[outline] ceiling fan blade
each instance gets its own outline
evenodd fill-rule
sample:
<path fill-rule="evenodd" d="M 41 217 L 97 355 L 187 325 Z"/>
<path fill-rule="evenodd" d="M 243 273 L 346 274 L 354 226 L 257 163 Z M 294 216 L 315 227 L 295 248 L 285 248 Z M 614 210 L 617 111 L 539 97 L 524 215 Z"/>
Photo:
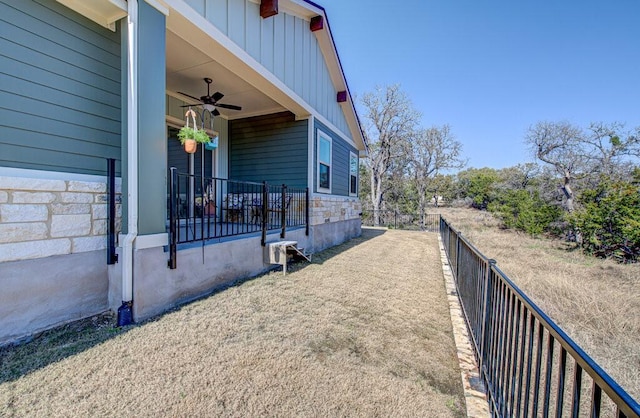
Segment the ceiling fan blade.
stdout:
<path fill-rule="evenodd" d="M 201 101 L 201 99 L 190 95 L 183 92 L 177 92 L 180 94 L 184 96 L 188 97 L 197 101 Z"/>
<path fill-rule="evenodd" d="M 217 103 L 215 106 L 217 107 L 234 110 L 241 110 L 243 109 L 239 106 L 227 104 L 223 104 Z"/>
<path fill-rule="evenodd" d="M 216 102 L 223 98 L 224 96 L 224 94 L 220 93 L 221 92 L 216 92 L 212 97 L 213 101 Z"/>
<path fill-rule="evenodd" d="M 198 103 L 196 104 L 192 104 L 182 105 L 179 107 L 189 107 L 198 106 L 202 106 L 202 103 Z"/>
<path fill-rule="evenodd" d="M 215 116 L 219 116 L 220 114 L 220 112 L 216 109 L 214 109 L 212 113 L 214 117 Z"/>

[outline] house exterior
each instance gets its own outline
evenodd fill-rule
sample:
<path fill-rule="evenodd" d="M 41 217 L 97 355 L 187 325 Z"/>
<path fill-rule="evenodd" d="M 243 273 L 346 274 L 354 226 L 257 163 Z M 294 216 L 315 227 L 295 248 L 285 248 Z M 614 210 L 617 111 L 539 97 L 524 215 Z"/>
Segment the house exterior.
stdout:
<path fill-rule="evenodd" d="M 313 253 L 360 234 L 360 203 L 357 197 L 357 159 L 366 155 L 366 145 L 322 6 L 305 0 L 25 0 L 0 0 L 1 77 L 0 81 L 0 344 L 14 341 L 50 327 L 112 309 L 137 322 L 238 280 L 273 268 L 265 258 L 265 243 L 287 239 Z M 262 220 L 262 235 L 249 229 L 229 237 L 194 235 L 195 243 L 174 246 L 172 225 L 188 230 L 199 192 L 202 198 L 205 186 L 184 192 L 186 219 L 178 219 L 171 167 L 194 179 L 197 174 L 221 185 L 213 218 L 219 227 L 249 222 L 244 217 L 268 213 L 267 201 L 277 194 L 264 192 L 264 202 L 245 207 L 242 221 L 229 218 L 231 184 L 275 184 L 289 187 L 306 193 L 304 226 L 270 230 Z M 201 126 L 218 139 L 216 148 L 189 155 L 183 152 L 174 135 L 185 122 L 185 109 L 190 105 L 199 113 Z M 217 92 L 216 114 L 192 99 L 208 94 L 204 78 L 212 78 L 212 92 Z M 108 160 L 114 169 L 108 176 Z M 281 226 L 289 223 L 283 214 Z"/>

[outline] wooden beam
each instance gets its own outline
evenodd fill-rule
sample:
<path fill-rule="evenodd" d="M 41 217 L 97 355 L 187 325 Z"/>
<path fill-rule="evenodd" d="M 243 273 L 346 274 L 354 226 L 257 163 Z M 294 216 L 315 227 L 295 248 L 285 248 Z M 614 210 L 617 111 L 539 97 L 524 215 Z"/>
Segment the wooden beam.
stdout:
<path fill-rule="evenodd" d="M 310 26 L 310 30 L 313 32 L 324 29 L 324 21 L 323 16 L 319 15 L 312 18 L 311 17 Z"/>
<path fill-rule="evenodd" d="M 267 18 L 278 14 L 278 0 L 261 0 L 260 7 L 260 16 L 263 18 Z"/>
<path fill-rule="evenodd" d="M 337 101 L 338 103 L 342 103 L 347 101 L 347 92 L 345 91 L 339 91 L 337 94 Z"/>

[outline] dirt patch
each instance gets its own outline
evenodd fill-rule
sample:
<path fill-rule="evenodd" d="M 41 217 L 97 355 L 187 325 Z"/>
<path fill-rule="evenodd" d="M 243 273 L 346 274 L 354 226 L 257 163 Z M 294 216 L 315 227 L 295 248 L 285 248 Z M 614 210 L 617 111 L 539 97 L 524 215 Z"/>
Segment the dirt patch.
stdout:
<path fill-rule="evenodd" d="M 62 354 L 39 365 L 32 364 L 49 345 L 35 342 L 3 349 L 0 391 L 0 416 L 44 415 L 49 416 L 121 415 L 148 416 L 464 416 L 465 406 L 442 275 L 436 235 L 419 232 L 364 230 L 363 237 L 313 256 L 313 264 L 294 264 L 286 276 L 276 272 L 245 282 L 151 321 L 88 343 L 72 353 Z M 73 344 L 73 337 L 56 344 Z"/>

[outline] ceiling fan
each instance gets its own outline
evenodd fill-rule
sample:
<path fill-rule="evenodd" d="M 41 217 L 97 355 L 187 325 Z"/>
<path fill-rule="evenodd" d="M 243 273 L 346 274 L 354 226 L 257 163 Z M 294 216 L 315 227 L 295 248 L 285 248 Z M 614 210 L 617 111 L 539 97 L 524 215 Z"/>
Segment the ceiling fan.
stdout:
<path fill-rule="evenodd" d="M 198 98 L 183 92 L 178 92 L 178 93 L 195 100 L 201 103 L 190 105 L 185 105 L 181 107 L 184 107 L 202 105 L 208 110 L 212 109 L 212 114 L 217 117 L 220 113 L 216 108 L 216 107 L 228 109 L 233 110 L 239 110 L 243 109 L 239 106 L 228 104 L 218 103 L 224 96 L 224 94 L 217 92 L 211 95 L 210 90 L 210 86 L 212 82 L 212 79 L 207 77 L 203 80 L 207 83 L 207 95 Z"/>

